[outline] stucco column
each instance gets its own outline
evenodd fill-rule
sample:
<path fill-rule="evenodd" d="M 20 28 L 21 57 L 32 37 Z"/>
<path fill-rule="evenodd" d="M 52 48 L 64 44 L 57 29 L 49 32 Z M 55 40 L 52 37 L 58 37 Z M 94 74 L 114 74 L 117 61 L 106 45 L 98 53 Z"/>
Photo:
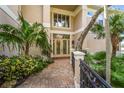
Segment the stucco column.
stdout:
<path fill-rule="evenodd" d="M 82 19 L 83 27 L 86 27 L 87 25 L 87 14 L 88 10 L 87 5 L 82 5 Z"/>
<path fill-rule="evenodd" d="M 85 53 L 78 51 L 74 51 L 76 52 L 72 52 L 74 53 L 75 63 L 75 71 L 74 80 L 75 86 L 76 88 L 80 88 L 80 59 L 83 60 L 84 60 L 84 57 Z"/>
<path fill-rule="evenodd" d="M 43 5 L 43 25 L 46 27 L 50 27 L 50 5 Z"/>
<path fill-rule="evenodd" d="M 48 28 L 47 29 L 47 33 L 49 42 L 50 42 L 50 5 L 43 5 L 43 23 L 44 27 Z"/>

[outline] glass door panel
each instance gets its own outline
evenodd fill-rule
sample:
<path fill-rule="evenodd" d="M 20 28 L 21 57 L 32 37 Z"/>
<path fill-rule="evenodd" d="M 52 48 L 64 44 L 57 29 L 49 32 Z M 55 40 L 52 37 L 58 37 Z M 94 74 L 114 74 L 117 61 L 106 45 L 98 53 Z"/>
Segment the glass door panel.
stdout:
<path fill-rule="evenodd" d="M 53 56 L 55 57 L 59 57 L 63 56 L 61 57 L 68 56 L 69 56 L 70 52 L 70 36 L 69 35 L 61 34 L 53 34 Z"/>
<path fill-rule="evenodd" d="M 56 40 L 56 54 L 60 54 L 61 52 L 61 47 L 60 40 Z"/>
<path fill-rule="evenodd" d="M 70 54 L 70 40 L 68 40 L 68 54 Z"/>
<path fill-rule="evenodd" d="M 67 54 L 67 40 L 63 40 L 63 54 Z"/>
<path fill-rule="evenodd" d="M 53 53 L 55 56 L 55 40 L 53 40 Z"/>

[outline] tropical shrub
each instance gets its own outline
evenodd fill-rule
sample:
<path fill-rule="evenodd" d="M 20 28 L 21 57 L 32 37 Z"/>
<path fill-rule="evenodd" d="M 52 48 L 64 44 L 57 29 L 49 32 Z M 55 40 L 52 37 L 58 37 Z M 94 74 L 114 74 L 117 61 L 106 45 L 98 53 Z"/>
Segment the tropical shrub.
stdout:
<path fill-rule="evenodd" d="M 124 56 L 120 56 L 122 57 L 114 57 L 112 60 L 112 85 L 116 87 L 124 87 Z"/>
<path fill-rule="evenodd" d="M 0 60 L 2 60 L 6 58 L 8 56 L 2 55 L 0 55 Z"/>
<path fill-rule="evenodd" d="M 84 60 L 88 63 L 86 64 L 91 64 L 93 61 L 93 55 L 92 55 L 89 53 L 88 52 L 85 56 Z"/>
<path fill-rule="evenodd" d="M 118 46 L 119 42 L 123 40 L 124 38 L 124 37 L 121 36 L 122 33 L 123 35 L 124 29 L 123 31 L 124 27 L 124 17 L 123 13 L 118 13 L 120 14 L 116 13 L 118 14 L 113 14 L 108 17 L 109 24 L 109 28 L 111 36 L 112 50 L 112 56 L 116 56 L 116 51 L 118 50 Z M 105 33 L 104 26 L 102 24 L 96 23 L 96 25 L 95 23 L 91 29 L 91 31 L 97 35 L 96 39 L 97 38 L 98 39 L 105 38 Z"/>
<path fill-rule="evenodd" d="M 99 51 L 101 52 L 96 52 L 93 56 L 94 59 L 97 60 L 102 60 L 106 58 L 106 52 L 104 51 Z"/>
<path fill-rule="evenodd" d="M 111 73 L 112 77 L 111 75 L 112 79 L 111 77 L 111 83 L 113 87 L 124 87 L 124 55 L 120 56 L 117 56 L 112 58 L 112 65 L 111 63 L 112 75 Z M 88 53 L 85 57 L 85 61 L 88 62 L 89 66 L 94 70 L 101 76 L 105 79 L 105 53 L 103 52 L 99 52 L 95 53 L 94 55 L 92 55 Z M 101 55 L 98 55 L 99 54 Z"/>
<path fill-rule="evenodd" d="M 51 50 L 51 46 L 48 40 L 47 30 L 43 25 L 43 24 L 35 22 L 36 23 L 31 24 L 26 20 L 24 18 L 22 14 L 19 15 L 19 20 L 20 22 L 18 28 L 13 26 L 10 24 L 0 24 L 0 43 L 2 46 L 3 50 L 5 49 L 5 45 L 7 46 L 10 51 L 11 49 L 11 51 L 15 49 L 17 51 L 23 54 L 25 53 L 25 55 L 31 55 L 29 54 L 30 48 L 33 44 L 34 45 L 40 49 L 41 53 L 46 55 L 50 54 Z"/>
<path fill-rule="evenodd" d="M 104 60 L 105 56 L 105 52 L 103 51 L 99 51 L 101 52 L 96 52 L 96 53 L 91 55 L 89 52 L 85 57 L 85 60 L 93 70 L 94 70 L 98 73 L 100 73 L 98 74 L 104 78 L 105 78 L 105 58 Z"/>
<path fill-rule="evenodd" d="M 27 56 L 21 56 L 17 57 L 19 56 L 15 56 L 10 58 L 3 58 L 5 59 L 1 60 L 0 65 L 0 79 L 3 83 L 6 82 L 16 81 L 14 85 L 20 80 L 23 80 L 24 79 L 30 75 L 36 72 L 40 71 L 44 68 L 49 64 L 53 62 L 49 60 L 43 60 L 43 58 L 39 57 L 36 58 Z M 7 87 L 9 86 L 5 86 L 3 87 Z"/>

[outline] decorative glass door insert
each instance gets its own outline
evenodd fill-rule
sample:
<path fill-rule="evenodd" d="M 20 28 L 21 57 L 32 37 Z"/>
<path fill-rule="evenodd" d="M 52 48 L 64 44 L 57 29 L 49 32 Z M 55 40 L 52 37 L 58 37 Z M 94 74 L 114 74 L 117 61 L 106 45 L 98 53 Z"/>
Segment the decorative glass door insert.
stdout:
<path fill-rule="evenodd" d="M 57 34 L 53 34 L 53 45 L 52 43 L 53 47 L 53 55 L 54 57 L 58 57 L 69 56 L 70 52 L 70 36 L 69 35 Z"/>

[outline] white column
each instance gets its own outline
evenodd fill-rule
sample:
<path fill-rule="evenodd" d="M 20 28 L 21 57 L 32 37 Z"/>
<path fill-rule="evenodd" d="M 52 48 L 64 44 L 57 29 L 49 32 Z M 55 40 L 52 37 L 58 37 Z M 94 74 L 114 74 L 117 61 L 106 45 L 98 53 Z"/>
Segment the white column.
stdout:
<path fill-rule="evenodd" d="M 76 88 L 80 88 L 80 65 L 79 67 L 80 63 L 80 59 L 83 60 L 84 60 L 85 53 L 78 51 L 74 51 L 76 52 L 72 52 L 74 53 L 75 63 L 75 71 L 74 80 L 75 86 Z"/>

